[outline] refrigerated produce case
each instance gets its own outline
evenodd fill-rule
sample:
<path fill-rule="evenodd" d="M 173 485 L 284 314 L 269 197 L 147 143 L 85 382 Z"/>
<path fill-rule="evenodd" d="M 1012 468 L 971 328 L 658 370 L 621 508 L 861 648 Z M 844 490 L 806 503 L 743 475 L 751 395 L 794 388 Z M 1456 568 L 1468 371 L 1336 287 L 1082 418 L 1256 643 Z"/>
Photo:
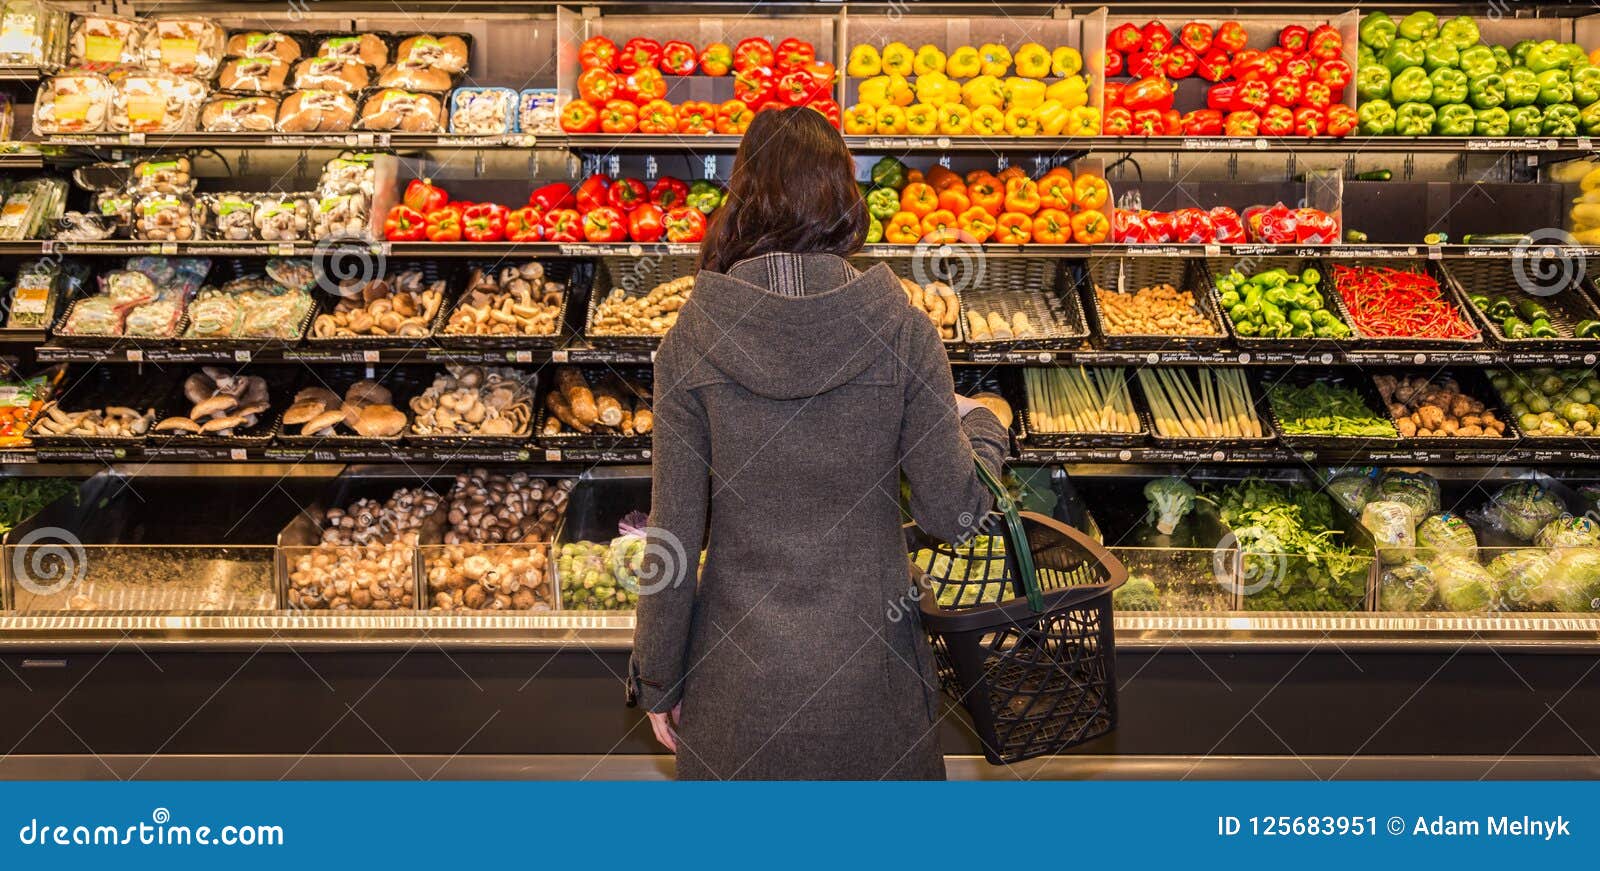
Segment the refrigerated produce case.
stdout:
<path fill-rule="evenodd" d="M 1 776 L 40 776 L 30 759 L 150 757 L 308 758 L 278 773 L 333 772 L 334 757 L 519 759 L 524 772 L 660 773 L 642 716 L 621 706 L 650 486 L 649 363 L 682 298 L 662 286 L 693 273 L 695 234 L 730 171 L 737 132 L 562 130 L 560 110 L 584 94 L 585 40 L 727 43 L 800 39 L 829 71 L 815 108 L 847 112 L 871 90 L 851 60 L 856 46 L 1072 48 L 1082 60 L 1081 106 L 1103 120 L 1125 75 L 1104 75 L 1105 48 L 1119 25 L 1241 22 L 1247 49 L 1270 49 L 1288 26 L 1327 23 L 1343 41 L 1334 58 L 1358 70 L 1364 7 L 1251 3 L 1226 20 L 1157 5 L 985 4 L 419 4 L 400 15 L 338 0 L 288 8 L 188 0 L 129 12 L 203 16 L 227 33 L 285 31 L 307 53 L 327 39 L 372 34 L 389 54 L 416 33 L 465 35 L 466 69 L 447 73 L 443 128 L 358 126 L 332 132 L 286 127 L 61 133 L 35 119 L 72 47 L 53 30 L 34 55 L 0 53 L 13 125 L 0 176 L 67 179 L 66 210 L 104 213 L 106 237 L 54 229 L 0 241 L 4 305 L 0 509 L 8 509 L 0 566 Z M 1028 505 L 1094 534 L 1130 569 L 1116 604 L 1120 726 L 1083 755 L 1142 757 L 1167 774 L 1215 757 L 1513 757 L 1582 756 L 1600 737 L 1600 565 L 1585 534 L 1600 476 L 1599 289 L 1589 274 L 1583 210 L 1600 174 L 1589 136 L 1182 135 L 955 133 L 846 132 L 865 192 L 936 180 L 972 206 L 983 178 L 1097 177 L 1110 187 L 1104 240 L 1005 244 L 957 234 L 867 244 L 856 264 L 888 263 L 943 330 L 960 392 L 995 391 L 1015 406 L 1010 480 Z M 559 211 L 548 186 L 595 177 L 680 180 L 699 215 L 611 235 L 434 241 L 387 226 L 418 181 L 457 200 Z M 250 239 L 136 237 L 107 165 L 183 157 L 199 203 L 250 202 Z M 70 311 L 106 291 L 102 275 L 196 257 L 231 309 L 184 296 L 170 335 L 75 331 Z M 1416 471 L 1438 482 L 1438 504 L 1476 537 L 1469 556 L 1376 539 L 1332 479 L 1371 467 L 1371 478 Z M 1399 266 L 1428 277 L 1471 334 L 1366 336 L 1334 277 L 1343 266 Z M 1549 39 L 1600 49 L 1600 17 L 1563 3 L 1429 5 L 1442 19 L 1471 14 L 1488 44 Z M 1160 370 L 1190 378 L 1202 368 L 1240 374 L 1262 434 L 1162 429 L 1170 410 L 1215 408 L 1210 394 L 1152 399 Z M 1269 400 L 1275 387 L 1318 383 L 1350 387 L 1393 435 L 1285 424 Z M 1081 369 L 1085 384 L 1126 384 L 1126 427 L 1061 425 L 1034 372 Z M 1218 290 L 1219 280 L 1277 269 L 1291 282 L 1315 269 L 1301 332 L 1261 333 L 1267 316 Z M 1168 286 L 1191 295 L 1205 334 L 1112 326 L 1101 295 Z M 1453 378 L 1482 409 L 1450 415 L 1453 430 L 1399 426 L 1421 408 L 1386 400 L 1375 376 Z M 1331 243 L 1259 232 L 1223 239 L 1193 212 L 1250 217 L 1273 204 L 1317 209 L 1339 229 Z M 1275 549 L 1259 518 L 1230 526 L 1227 494 L 1274 490 L 1325 525 Z M 754 85 L 706 69 L 664 76 L 662 100 L 723 105 Z M 260 203 L 297 192 L 313 213 L 354 216 L 320 237 L 318 219 L 271 237 Z M 1170 533 L 1153 528 L 1145 486 L 1171 477 L 1195 489 L 1195 506 Z M 572 369 L 627 422 L 574 428 L 564 382 Z M 468 300 L 474 268 L 508 291 L 530 261 L 542 270 L 523 300 Z M 1118 229 L 1148 212 L 1189 219 L 1189 237 Z M 400 300 L 408 268 L 444 292 L 426 313 Z M 1511 485 L 1540 488 L 1531 523 L 1495 499 Z M 978 752 L 955 714 L 940 723 L 948 754 Z M 1179 78 L 1175 109 L 1205 109 L 1207 83 Z M 305 311 L 280 294 L 297 269 L 314 278 Z M 82 414 L 123 406 L 146 425 L 114 428 Z M 488 98 L 505 93 L 518 116 L 497 126 Z M 243 392 L 254 374 L 267 386 L 261 410 Z M 391 310 L 421 328 L 372 328 Z M 445 326 L 472 301 L 472 333 Z M 267 270 L 280 285 L 223 285 Z M 1534 541 L 1564 515 L 1580 528 Z M 1335 102 L 1360 110 L 1354 81 Z"/>

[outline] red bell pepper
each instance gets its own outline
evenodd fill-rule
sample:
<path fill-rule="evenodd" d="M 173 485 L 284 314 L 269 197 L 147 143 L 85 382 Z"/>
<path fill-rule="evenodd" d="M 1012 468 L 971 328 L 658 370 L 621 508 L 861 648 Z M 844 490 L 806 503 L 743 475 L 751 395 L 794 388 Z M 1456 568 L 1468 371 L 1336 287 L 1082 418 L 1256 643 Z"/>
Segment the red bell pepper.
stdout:
<path fill-rule="evenodd" d="M 681 206 L 666 212 L 664 220 L 668 242 L 699 242 L 703 240 L 706 227 L 706 216 L 695 207 Z"/>
<path fill-rule="evenodd" d="M 430 178 L 410 180 L 402 197 L 402 204 L 425 214 L 441 208 L 449 201 L 449 196 L 443 189 L 433 185 Z"/>
<path fill-rule="evenodd" d="M 542 217 L 539 210 L 529 205 L 521 208 L 508 211 L 505 217 L 505 238 L 512 242 L 536 242 L 543 238 Z"/>
<path fill-rule="evenodd" d="M 1314 69 L 1315 61 L 1305 54 L 1290 59 L 1282 65 L 1280 73 L 1297 79 L 1304 80 L 1310 77 Z"/>
<path fill-rule="evenodd" d="M 1162 52 L 1173 44 L 1173 34 L 1163 23 L 1157 20 L 1151 20 L 1140 29 L 1144 50 L 1148 52 Z"/>
<path fill-rule="evenodd" d="M 1117 242 L 1142 243 L 1149 242 L 1149 232 L 1142 216 L 1138 211 L 1118 208 L 1114 210 L 1112 218 L 1112 241 Z"/>
<path fill-rule="evenodd" d="M 680 40 L 671 40 L 662 45 L 660 59 L 660 69 L 667 74 L 683 76 L 692 75 L 697 67 L 697 54 L 693 45 Z"/>
<path fill-rule="evenodd" d="M 1306 51 L 1309 43 L 1309 30 L 1305 27 L 1298 25 L 1290 25 L 1283 28 L 1278 35 L 1278 46 L 1297 54 Z"/>
<path fill-rule="evenodd" d="M 1280 75 L 1273 78 L 1269 83 L 1270 99 L 1271 104 L 1286 107 L 1293 107 L 1299 103 L 1302 93 L 1302 87 L 1299 80 L 1291 76 L 1285 75 Z"/>
<path fill-rule="evenodd" d="M 1123 75 L 1125 66 L 1124 54 L 1118 51 L 1110 50 L 1105 52 L 1104 76 L 1108 78 Z"/>
<path fill-rule="evenodd" d="M 1358 125 L 1358 114 L 1356 110 L 1341 103 L 1335 103 L 1330 105 L 1326 112 L 1327 118 L 1327 127 L 1326 131 L 1329 135 L 1339 137 L 1347 136 L 1355 130 Z"/>
<path fill-rule="evenodd" d="M 581 212 L 587 212 L 606 206 L 608 202 L 608 192 L 612 182 L 609 177 L 602 173 L 597 173 L 588 177 L 578 185 L 575 195 L 576 208 Z"/>
<path fill-rule="evenodd" d="M 601 131 L 612 134 L 626 134 L 634 132 L 638 126 L 637 108 L 630 101 L 615 99 L 606 103 L 601 114 L 600 125 Z"/>
<path fill-rule="evenodd" d="M 747 66 L 738 68 L 734 75 L 734 97 L 750 107 L 759 109 L 774 97 L 776 82 L 770 66 Z"/>
<path fill-rule="evenodd" d="M 1212 207 L 1208 214 L 1213 229 L 1215 241 L 1219 243 L 1241 243 L 1246 242 L 1247 238 L 1242 220 L 1236 211 L 1229 207 L 1223 206 Z"/>
<path fill-rule="evenodd" d="M 1153 108 L 1148 108 L 1134 111 L 1133 116 L 1133 135 L 1142 136 L 1148 136 L 1163 135 L 1166 125 L 1162 110 Z"/>
<path fill-rule="evenodd" d="M 1295 241 L 1316 244 L 1332 244 L 1338 241 L 1338 223 L 1333 216 L 1321 210 L 1312 208 L 1298 208 L 1293 211 L 1295 223 Z"/>
<path fill-rule="evenodd" d="M 1103 95 L 1105 108 L 1110 108 L 1122 105 L 1122 101 L 1123 93 L 1126 87 L 1126 83 L 1118 82 L 1106 82 L 1103 87 Z"/>
<path fill-rule="evenodd" d="M 1321 135 L 1326 127 L 1326 114 L 1320 109 L 1307 106 L 1296 110 L 1294 114 L 1294 134 L 1311 137 Z"/>
<path fill-rule="evenodd" d="M 1138 26 L 1131 23 L 1124 23 L 1114 28 L 1107 36 L 1107 48 L 1118 53 L 1127 53 L 1140 50 L 1143 46 L 1143 35 Z"/>
<path fill-rule="evenodd" d="M 1227 52 L 1219 47 L 1212 47 L 1199 61 L 1196 71 L 1199 76 L 1209 82 L 1221 82 L 1230 75 L 1232 67 L 1232 61 Z"/>
<path fill-rule="evenodd" d="M 671 209 L 686 203 L 689 191 L 689 184 L 679 179 L 668 176 L 662 176 L 649 189 L 648 202 L 662 209 Z"/>
<path fill-rule="evenodd" d="M 774 65 L 778 71 L 787 73 L 803 69 L 816 60 L 815 50 L 812 44 L 794 37 L 783 39 L 776 48 Z"/>
<path fill-rule="evenodd" d="M 1141 215 L 1148 234 L 1149 242 L 1160 243 L 1172 242 L 1174 236 L 1174 230 L 1171 212 L 1165 212 L 1144 210 Z"/>
<path fill-rule="evenodd" d="M 492 242 L 504 240 L 505 231 L 506 210 L 504 206 L 492 203 L 481 203 L 470 206 L 462 212 L 462 236 L 467 242 Z"/>
<path fill-rule="evenodd" d="M 460 215 L 457 210 L 447 207 L 428 212 L 426 216 L 425 234 L 428 241 L 433 242 L 449 242 L 460 241 L 462 237 L 462 228 Z"/>
<path fill-rule="evenodd" d="M 634 37 L 624 45 L 618 57 L 618 70 L 627 76 L 641 69 L 658 69 L 662 53 L 662 44 L 656 40 L 643 37 Z"/>
<path fill-rule="evenodd" d="M 1310 35 L 1307 50 L 1310 55 L 1318 60 L 1327 61 L 1338 59 L 1342 56 L 1343 48 L 1342 36 L 1337 29 L 1329 25 L 1319 25 Z"/>
<path fill-rule="evenodd" d="M 776 58 L 775 52 L 771 44 L 764 38 L 755 37 L 740 41 L 733 51 L 733 69 L 739 71 L 759 67 L 770 68 L 774 65 Z"/>
<path fill-rule="evenodd" d="M 1331 90 L 1340 90 L 1347 86 L 1353 74 L 1350 64 L 1341 59 L 1336 58 L 1321 61 L 1314 70 L 1314 78 L 1318 81 L 1328 85 Z"/>
<path fill-rule="evenodd" d="M 1146 109 L 1166 110 L 1172 106 L 1176 89 L 1168 79 L 1158 76 L 1151 76 L 1136 80 L 1124 89 L 1120 104 L 1135 112 Z"/>
<path fill-rule="evenodd" d="M 738 99 L 724 101 L 718 108 L 715 126 L 716 133 L 726 135 L 742 135 L 747 129 L 754 114 L 748 105 Z"/>
<path fill-rule="evenodd" d="M 814 99 L 826 96 L 826 91 L 817 92 L 815 79 L 808 73 L 802 70 L 787 73 L 777 80 L 775 87 L 778 97 L 787 105 L 802 105 Z M 736 77 L 736 91 L 740 80 Z"/>
<path fill-rule="evenodd" d="M 560 123 L 562 130 L 568 133 L 592 133 L 598 131 L 600 124 L 600 115 L 597 108 L 584 100 L 578 99 L 570 102 L 562 109 Z"/>
<path fill-rule="evenodd" d="M 1241 81 L 1268 81 L 1277 74 L 1282 64 L 1278 59 L 1268 54 L 1247 50 L 1247 53 L 1236 54 L 1234 60 L 1233 77 Z"/>
<path fill-rule="evenodd" d="M 628 238 L 637 242 L 654 242 L 659 240 L 664 233 L 663 220 L 664 214 L 661 208 L 656 205 L 645 203 L 628 214 Z"/>
<path fill-rule="evenodd" d="M 1234 111 L 1245 110 L 1259 112 L 1264 112 L 1271 102 L 1271 91 L 1267 82 L 1260 80 L 1238 82 L 1231 107 Z"/>
<path fill-rule="evenodd" d="M 686 101 L 677 107 L 678 134 L 698 135 L 714 133 L 717 104 L 698 101 Z"/>
<path fill-rule="evenodd" d="M 598 67 L 584 71 L 578 78 L 577 85 L 580 97 L 587 102 L 601 104 L 618 96 L 622 88 L 622 80 L 613 72 Z"/>
<path fill-rule="evenodd" d="M 842 110 L 838 103 L 830 98 L 810 100 L 806 106 L 822 114 L 836 130 L 841 127 Z"/>
<path fill-rule="evenodd" d="M 708 76 L 725 76 L 731 71 L 733 58 L 731 48 L 724 43 L 711 43 L 701 51 L 699 58 L 699 64 L 702 73 Z"/>
<path fill-rule="evenodd" d="M 529 196 L 528 205 L 538 210 L 541 214 L 546 213 L 554 209 L 571 208 L 575 202 L 575 197 L 572 187 L 565 183 L 558 182 L 544 185 L 534 190 Z"/>
<path fill-rule="evenodd" d="M 1270 136 L 1286 136 L 1292 134 L 1294 127 L 1294 114 L 1292 110 L 1286 107 L 1278 105 L 1269 105 L 1262 116 L 1261 125 L 1261 133 Z"/>
<path fill-rule="evenodd" d="M 836 67 L 832 63 L 825 61 L 813 61 L 802 68 L 812 77 L 823 97 L 827 96 L 836 77 Z"/>
<path fill-rule="evenodd" d="M 620 96 L 637 104 L 643 104 L 655 99 L 663 99 L 668 91 L 664 75 L 656 68 L 642 68 L 624 77 Z"/>
<path fill-rule="evenodd" d="M 1214 37 L 1214 29 L 1208 24 L 1200 22 L 1190 22 L 1183 25 L 1179 30 L 1178 41 L 1198 56 L 1203 56 L 1211 49 Z"/>
<path fill-rule="evenodd" d="M 1213 108 L 1194 110 L 1184 114 L 1182 118 L 1182 134 L 1189 136 L 1220 136 L 1223 132 L 1223 111 Z"/>
<path fill-rule="evenodd" d="M 1133 135 L 1133 113 L 1124 106 L 1116 106 L 1106 110 L 1101 131 L 1106 135 L 1119 136 Z"/>
<path fill-rule="evenodd" d="M 1248 43 L 1248 35 L 1241 24 L 1236 21 L 1225 21 L 1217 28 L 1214 38 L 1214 44 L 1219 45 L 1229 53 L 1236 53 L 1244 49 Z"/>
<path fill-rule="evenodd" d="M 1160 74 L 1162 67 L 1163 52 L 1135 52 L 1126 56 L 1126 74 L 1136 77 L 1145 77 Z"/>
<path fill-rule="evenodd" d="M 1199 56 L 1185 45 L 1177 44 L 1164 51 L 1162 55 L 1162 70 L 1167 77 L 1174 79 L 1185 78 L 1196 73 L 1199 63 Z"/>
<path fill-rule="evenodd" d="M 1224 135 L 1232 137 L 1252 137 L 1258 135 L 1260 124 L 1260 117 L 1257 112 L 1249 110 L 1230 111 L 1224 118 Z"/>
<path fill-rule="evenodd" d="M 545 240 L 553 242 L 577 242 L 582 238 L 583 230 L 582 216 L 576 210 L 563 208 L 547 212 L 540 223 Z"/>
<path fill-rule="evenodd" d="M 1284 65 L 1300 55 L 1292 50 L 1279 46 L 1273 46 L 1266 49 L 1264 54 L 1275 62 L 1277 71 L 1281 71 Z"/>
<path fill-rule="evenodd" d="M 625 238 L 627 228 L 624 216 L 617 210 L 608 206 L 603 206 L 584 213 L 582 220 L 583 233 L 586 241 L 596 243 L 618 242 Z"/>
<path fill-rule="evenodd" d="M 424 214 L 418 210 L 403 204 L 398 204 L 389 209 L 384 222 L 384 238 L 389 241 L 408 242 L 422 241 L 426 236 L 426 219 Z"/>
<path fill-rule="evenodd" d="M 1325 111 L 1332 103 L 1332 91 L 1327 85 L 1318 81 L 1312 80 L 1304 82 L 1299 105 Z"/>
<path fill-rule="evenodd" d="M 607 191 L 606 200 L 610 207 L 626 212 L 650 202 L 649 190 L 642 181 L 635 178 L 620 178 L 613 182 Z"/>
<path fill-rule="evenodd" d="M 580 65 L 585 69 L 594 69 L 615 70 L 618 58 L 617 46 L 609 39 L 603 36 L 596 36 L 586 40 L 581 44 L 579 56 Z"/>

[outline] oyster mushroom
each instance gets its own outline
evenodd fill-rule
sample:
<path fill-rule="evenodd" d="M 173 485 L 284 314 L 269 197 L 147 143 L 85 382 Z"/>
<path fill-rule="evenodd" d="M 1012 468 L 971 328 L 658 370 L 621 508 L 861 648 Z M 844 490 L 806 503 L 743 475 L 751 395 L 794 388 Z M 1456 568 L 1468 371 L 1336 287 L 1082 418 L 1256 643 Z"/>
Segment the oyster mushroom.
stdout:
<path fill-rule="evenodd" d="M 154 430 L 158 432 L 182 432 L 194 434 L 202 433 L 202 425 L 187 417 L 175 416 L 164 419 L 154 426 Z"/>
<path fill-rule="evenodd" d="M 224 393 L 219 393 L 196 404 L 191 411 L 190 418 L 198 419 L 229 411 L 239 404 L 238 398 L 232 395 Z"/>
<path fill-rule="evenodd" d="M 331 434 L 332 428 L 344 420 L 344 412 L 336 410 L 323 412 L 310 419 L 302 429 L 302 435 Z"/>
<path fill-rule="evenodd" d="M 202 424 L 202 432 L 223 435 L 231 435 L 234 429 L 248 426 L 250 418 L 242 415 L 228 415 L 211 419 Z"/>

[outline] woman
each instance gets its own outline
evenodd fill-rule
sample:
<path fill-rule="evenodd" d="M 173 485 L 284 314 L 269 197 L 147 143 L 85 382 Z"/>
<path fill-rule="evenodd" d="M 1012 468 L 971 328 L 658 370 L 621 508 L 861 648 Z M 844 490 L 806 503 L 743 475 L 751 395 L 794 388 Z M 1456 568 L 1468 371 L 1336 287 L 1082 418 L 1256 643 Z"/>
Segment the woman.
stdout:
<path fill-rule="evenodd" d="M 810 108 L 760 112 L 745 135 L 734 162 L 728 200 L 707 230 L 694 291 L 655 358 L 652 513 L 629 688 L 646 708 L 657 738 L 676 754 L 680 779 L 942 779 L 943 759 L 937 743 L 938 690 L 930 648 L 917 618 L 899 506 L 901 472 L 909 480 L 912 516 L 925 531 L 949 541 L 967 538 L 992 506 L 974 468 L 974 456 L 998 473 L 1008 435 L 994 413 L 954 394 L 951 370 L 937 330 L 925 314 L 911 308 L 895 274 L 882 263 L 860 273 L 843 258 L 860 250 L 869 220 L 850 155 L 839 134 Z M 701 541 L 709 541 L 697 584 L 694 568 Z"/>

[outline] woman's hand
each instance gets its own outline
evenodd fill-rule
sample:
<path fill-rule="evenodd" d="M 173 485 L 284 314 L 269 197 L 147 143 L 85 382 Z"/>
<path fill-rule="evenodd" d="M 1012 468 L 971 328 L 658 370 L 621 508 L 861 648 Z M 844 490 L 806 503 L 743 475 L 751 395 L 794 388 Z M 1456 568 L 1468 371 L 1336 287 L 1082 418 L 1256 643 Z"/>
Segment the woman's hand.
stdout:
<path fill-rule="evenodd" d="M 648 716 L 656 739 L 670 751 L 675 754 L 677 750 L 675 727 L 681 718 L 681 702 L 672 708 L 670 714 L 650 712 Z"/>

